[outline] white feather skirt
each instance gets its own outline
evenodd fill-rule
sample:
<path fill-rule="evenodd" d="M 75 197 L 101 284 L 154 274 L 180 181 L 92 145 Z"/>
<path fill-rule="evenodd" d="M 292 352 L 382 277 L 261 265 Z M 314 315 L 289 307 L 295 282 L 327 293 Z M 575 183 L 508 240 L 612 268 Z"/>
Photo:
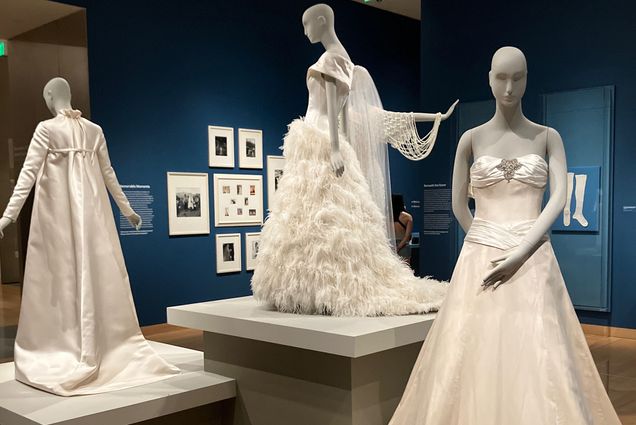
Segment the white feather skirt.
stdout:
<path fill-rule="evenodd" d="M 291 123 L 284 142 L 285 168 L 261 235 L 261 245 L 252 282 L 252 289 L 257 300 L 270 304 L 280 311 L 307 314 L 328 314 L 338 316 L 363 316 L 396 315 L 432 312 L 439 308 L 447 291 L 447 283 L 414 276 L 411 270 L 396 254 L 385 236 L 383 216 L 373 200 L 355 154 L 348 142 L 341 135 L 340 148 L 346 166 L 343 177 L 336 177 L 330 166 L 331 145 L 328 134 L 299 119 Z"/>

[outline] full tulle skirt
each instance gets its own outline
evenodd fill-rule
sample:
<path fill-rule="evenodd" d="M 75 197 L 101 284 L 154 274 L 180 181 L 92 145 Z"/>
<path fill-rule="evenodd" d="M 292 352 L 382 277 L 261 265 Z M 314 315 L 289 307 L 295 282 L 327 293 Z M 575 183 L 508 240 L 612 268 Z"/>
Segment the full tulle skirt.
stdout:
<path fill-rule="evenodd" d="M 402 399 L 390 425 L 616 425 L 620 423 L 603 386 L 568 294 L 550 242 L 545 240 L 512 278 L 496 290 L 481 288 L 482 280 L 490 269 L 489 261 L 503 254 L 500 249 L 465 241 L 453 275 L 448 295 L 430 331 L 415 365 Z"/>

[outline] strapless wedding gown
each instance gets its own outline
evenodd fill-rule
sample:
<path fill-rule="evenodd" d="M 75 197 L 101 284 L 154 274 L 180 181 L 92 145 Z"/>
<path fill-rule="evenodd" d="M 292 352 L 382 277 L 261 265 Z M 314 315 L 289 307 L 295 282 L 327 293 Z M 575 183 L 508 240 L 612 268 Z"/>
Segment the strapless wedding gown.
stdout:
<path fill-rule="evenodd" d="M 489 261 L 518 245 L 541 211 L 543 195 L 548 178 L 548 164 L 539 156 L 532 154 L 509 161 L 489 156 L 479 157 L 470 169 L 471 188 L 476 204 L 476 213 L 455 268 L 447 297 L 424 344 L 401 401 L 390 425 L 616 425 L 620 423 L 603 386 L 568 294 L 550 242 L 545 238 L 532 255 L 510 280 L 495 290 L 481 288 L 482 280 L 491 269 Z"/>
<path fill-rule="evenodd" d="M 385 218 L 373 198 L 355 152 L 344 135 L 340 133 L 340 149 L 345 166 L 344 174 L 338 178 L 331 168 L 331 144 L 328 131 L 325 83 L 322 74 L 335 78 L 340 101 L 338 108 L 342 110 L 352 84 L 355 66 L 348 59 L 337 54 L 326 52 L 308 71 L 309 108 L 307 116 L 291 123 L 284 141 L 285 165 L 283 175 L 261 234 L 261 245 L 252 282 L 255 299 L 272 305 L 280 311 L 310 314 L 327 314 L 339 316 L 367 316 L 423 313 L 439 309 L 447 290 L 447 283 L 414 276 L 410 268 L 399 258 L 390 244 L 384 228 Z"/>

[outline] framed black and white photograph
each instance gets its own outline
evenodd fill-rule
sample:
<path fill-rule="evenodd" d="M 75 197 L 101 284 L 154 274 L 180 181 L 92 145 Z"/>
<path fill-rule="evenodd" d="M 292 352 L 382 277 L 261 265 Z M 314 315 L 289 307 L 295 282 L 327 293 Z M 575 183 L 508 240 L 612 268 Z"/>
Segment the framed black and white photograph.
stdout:
<path fill-rule="evenodd" d="M 176 209 L 177 217 L 201 217 L 201 195 L 200 188 L 193 187 L 189 188 L 181 187 L 176 187 Z"/>
<path fill-rule="evenodd" d="M 283 175 L 283 171 L 285 163 L 285 159 L 284 156 L 267 156 L 267 177 L 268 199 L 268 209 L 271 210 L 272 203 L 274 195 L 278 188 L 279 183 Z"/>
<path fill-rule="evenodd" d="M 262 176 L 258 175 L 234 174 L 214 174 L 214 200 L 215 222 L 215 227 L 246 226 L 262 225 L 263 221 L 263 189 Z"/>
<path fill-rule="evenodd" d="M 234 168 L 235 164 L 234 157 L 234 129 L 229 127 L 208 126 L 209 156 L 209 167 Z"/>
<path fill-rule="evenodd" d="M 232 234 L 216 234 L 216 260 L 217 272 L 218 274 L 235 272 L 240 272 L 242 268 L 241 247 L 241 238 L 240 233 L 236 233 Z"/>
<path fill-rule="evenodd" d="M 263 141 L 262 130 L 242 129 L 238 129 L 239 145 L 239 167 L 247 169 L 263 169 L 263 150 L 262 152 Z"/>
<path fill-rule="evenodd" d="M 245 234 L 246 254 L 246 260 L 245 262 L 246 266 L 246 270 L 250 271 L 255 269 L 256 264 L 256 260 L 259 252 L 260 246 L 260 240 L 261 232 L 253 232 Z"/>
<path fill-rule="evenodd" d="M 169 225 L 169 235 L 185 235 L 210 234 L 208 173 L 191 173 L 167 172 L 167 179 L 168 203 Z"/>

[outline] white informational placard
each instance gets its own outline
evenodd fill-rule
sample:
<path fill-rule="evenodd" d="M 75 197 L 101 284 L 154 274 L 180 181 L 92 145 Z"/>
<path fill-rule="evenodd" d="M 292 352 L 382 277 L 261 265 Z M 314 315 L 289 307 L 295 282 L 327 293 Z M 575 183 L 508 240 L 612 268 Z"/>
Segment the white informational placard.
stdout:
<path fill-rule="evenodd" d="M 167 181 L 169 224 L 169 235 L 185 235 L 210 234 L 208 173 L 167 172 Z"/>
<path fill-rule="evenodd" d="M 134 211 L 142 218 L 142 225 L 140 229 L 136 229 L 120 211 L 119 216 L 119 222 L 120 236 L 139 236 L 151 234 L 154 230 L 154 198 L 150 184 L 122 184 L 121 187 L 129 202 Z"/>

